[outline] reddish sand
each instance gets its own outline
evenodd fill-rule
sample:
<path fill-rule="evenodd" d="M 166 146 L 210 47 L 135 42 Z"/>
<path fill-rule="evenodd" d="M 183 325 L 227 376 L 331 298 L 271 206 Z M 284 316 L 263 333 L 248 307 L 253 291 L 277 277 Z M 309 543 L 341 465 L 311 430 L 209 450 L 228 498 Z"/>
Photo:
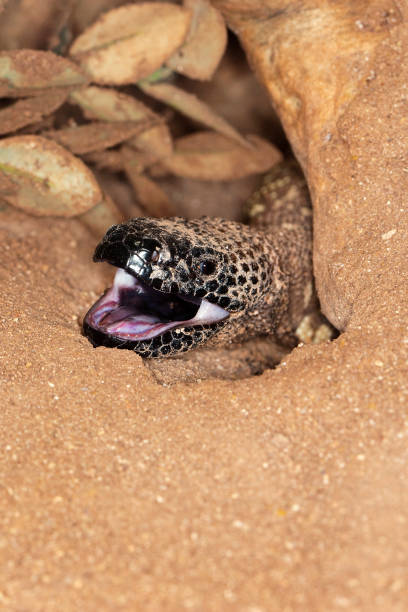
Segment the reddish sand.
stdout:
<path fill-rule="evenodd" d="M 245 612 L 355 610 L 404 612 L 408 607 L 408 506 L 407 463 L 408 407 L 407 172 L 405 155 L 407 139 L 408 10 L 402 2 L 357 3 L 295 2 L 297 9 L 274 14 L 281 2 L 253 2 L 243 21 L 235 10 L 249 3 L 218 0 L 269 89 L 308 178 L 315 205 L 315 262 L 317 283 L 324 311 L 344 332 L 330 344 L 297 347 L 276 370 L 238 381 L 207 380 L 162 387 L 135 353 L 93 347 L 80 335 L 79 319 L 110 280 L 109 268 L 90 262 L 94 239 L 77 220 L 36 219 L 8 210 L 1 212 L 1 385 L 0 606 L 12 611 L 143 610 L 235 610 Z M 256 15 L 255 4 L 270 13 Z"/>

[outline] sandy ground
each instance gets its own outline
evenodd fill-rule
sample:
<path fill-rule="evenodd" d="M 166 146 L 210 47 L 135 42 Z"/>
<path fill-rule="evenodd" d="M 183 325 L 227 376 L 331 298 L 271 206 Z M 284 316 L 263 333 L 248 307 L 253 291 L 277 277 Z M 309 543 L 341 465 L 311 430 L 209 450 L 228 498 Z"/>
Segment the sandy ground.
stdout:
<path fill-rule="evenodd" d="M 330 344 L 297 347 L 274 371 L 232 382 L 213 379 L 162 386 L 139 358 L 131 352 L 92 347 L 80 332 L 80 318 L 112 278 L 108 267 L 90 262 L 95 240 L 79 221 L 43 220 L 4 210 L 0 213 L 1 344 L 0 479 L 0 606 L 11 611 L 232 610 L 242 612 L 355 610 L 404 612 L 408 607 L 408 473 L 408 334 L 406 172 L 408 49 L 408 10 L 403 2 L 356 3 L 296 2 L 296 11 L 275 11 L 279 2 L 253 2 L 243 17 L 236 11 L 246 3 L 221 0 L 215 3 L 223 10 L 251 56 L 252 64 L 266 84 L 309 181 L 315 207 L 315 272 L 324 312 L 343 332 Z"/>
<path fill-rule="evenodd" d="M 3 212 L 1 226 L 2 341 L 0 438 L 1 456 L 1 603 L 6 610 L 181 610 L 326 610 L 330 609 L 405 610 L 407 605 L 407 415 L 406 373 L 396 374 L 397 356 L 385 355 L 377 340 L 355 329 L 328 345 L 298 348 L 277 370 L 233 383 L 213 380 L 168 388 L 156 384 L 138 356 L 129 351 L 94 348 L 80 334 L 78 319 L 109 280 L 109 268 L 89 262 L 94 240 L 77 221 L 40 220 Z M 363 334 L 367 349 L 361 354 Z"/>

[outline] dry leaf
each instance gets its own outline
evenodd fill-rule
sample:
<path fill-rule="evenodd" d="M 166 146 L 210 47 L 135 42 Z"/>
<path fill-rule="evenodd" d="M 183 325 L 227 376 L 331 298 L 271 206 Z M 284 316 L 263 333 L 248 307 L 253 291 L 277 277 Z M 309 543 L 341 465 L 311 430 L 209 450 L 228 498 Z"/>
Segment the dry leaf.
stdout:
<path fill-rule="evenodd" d="M 179 73 L 194 79 L 207 80 L 211 79 L 224 53 L 227 42 L 227 32 L 224 20 L 220 12 L 212 6 L 208 0 L 185 0 L 184 6 L 192 10 L 193 15 L 190 29 L 185 42 L 165 64 Z"/>
<path fill-rule="evenodd" d="M 114 9 L 104 14 L 75 40 L 69 52 L 78 61 L 95 82 L 103 84 L 119 84 L 133 83 L 140 79 L 148 76 L 162 65 L 184 41 L 190 24 L 191 12 L 177 5 L 163 2 L 147 2 L 134 5 L 128 5 Z"/>
<path fill-rule="evenodd" d="M 78 67 L 74 63 L 51 52 L 25 49 L 5 52 L 0 52 L 0 96 L 7 97 L 18 97 L 44 94 L 44 90 L 57 87 L 73 87 L 85 84 L 87 79 Z"/>
<path fill-rule="evenodd" d="M 126 0 L 93 0 L 90 2 L 77 2 L 71 18 L 71 27 L 75 33 L 82 32 L 97 19 L 99 15 L 116 7 L 121 4 L 125 4 Z"/>
<path fill-rule="evenodd" d="M 9 0 L 0 20 L 0 37 L 2 49 L 14 49 L 18 48 L 43 49 L 50 48 L 55 37 L 66 17 L 78 0 L 24 0 Z"/>
<path fill-rule="evenodd" d="M 9 189 L 0 195 L 9 203 L 34 215 L 41 216 L 52 215 L 70 217 L 84 212 L 101 201 L 102 197 L 101 191 L 93 175 L 83 162 L 59 145 L 54 142 L 39 136 L 25 135 L 7 138 L 0 140 L 0 172 L 14 185 L 11 193 Z"/>
<path fill-rule="evenodd" d="M 178 176 L 203 180 L 231 180 L 241 178 L 248 175 L 265 172 L 282 159 L 282 155 L 273 145 L 257 136 L 253 135 L 247 137 L 253 148 L 242 147 L 235 142 L 219 134 L 212 132 L 200 132 L 182 138 L 176 141 L 174 154 L 162 160 L 160 165 L 172 173 Z"/>
<path fill-rule="evenodd" d="M 51 113 L 64 103 L 68 95 L 68 90 L 60 90 L 56 89 L 40 96 L 19 100 L 2 110 L 0 110 L 0 134 L 4 134 L 13 132 L 25 126 L 41 121 L 42 117 Z"/>
<path fill-rule="evenodd" d="M 119 172 L 123 170 L 123 161 L 122 156 L 120 151 L 116 150 L 108 149 L 109 150 L 97 151 L 83 155 L 83 160 L 88 164 L 93 164 L 98 169 L 103 170 L 107 170 L 114 173 Z"/>
<path fill-rule="evenodd" d="M 85 88 L 77 89 L 70 94 L 70 101 L 75 104 L 79 105 L 87 118 L 105 121 L 139 121 L 145 119 L 151 119 L 155 118 L 160 121 L 160 116 L 156 114 L 141 102 L 129 95 L 124 94 L 113 89 L 94 86 L 90 86 Z"/>
<path fill-rule="evenodd" d="M 168 126 L 164 123 L 153 126 L 144 131 L 128 141 L 128 144 L 140 151 L 149 155 L 152 161 L 157 161 L 162 158 L 171 155 L 173 151 L 173 141 Z"/>
<path fill-rule="evenodd" d="M 154 182 L 144 175 L 138 175 L 128 176 L 131 183 L 135 191 L 136 197 L 138 201 L 142 206 L 146 215 L 159 218 L 166 217 L 175 216 L 177 211 L 165 192 Z"/>
<path fill-rule="evenodd" d="M 243 146 L 249 147 L 250 146 L 243 136 L 224 119 L 216 113 L 206 104 L 200 100 L 194 95 L 186 92 L 182 89 L 167 83 L 151 84 L 145 81 L 143 81 L 138 84 L 145 93 L 165 103 L 181 113 L 230 138 L 235 140 Z"/>
<path fill-rule="evenodd" d="M 107 228 L 124 220 L 124 216 L 108 194 L 104 194 L 104 198 L 101 202 L 84 213 L 78 216 L 78 219 L 87 226 L 96 237 L 98 239 L 102 238 L 105 233 Z"/>
<path fill-rule="evenodd" d="M 175 208 L 166 194 L 159 186 L 150 179 L 140 173 L 140 166 L 137 159 L 133 156 L 135 152 L 130 148 L 125 146 L 121 148 L 124 162 L 124 168 L 129 180 L 133 187 L 138 201 L 143 207 L 147 215 L 155 217 L 161 217 L 174 216 L 176 212 Z"/>
<path fill-rule="evenodd" d="M 155 165 L 158 160 L 156 155 L 136 150 L 137 149 L 131 148 L 132 154 L 132 164 L 135 172 L 142 173 L 146 168 L 155 167 Z M 123 158 L 123 149 L 127 149 L 130 142 L 129 140 L 125 145 L 122 146 L 121 152 Z M 122 163 L 124 166 L 124 161 L 122 158 Z"/>
<path fill-rule="evenodd" d="M 14 194 L 16 190 L 16 186 L 12 179 L 8 177 L 5 173 L 1 171 L 1 164 L 0 167 L 0 193 L 1 197 L 5 198 L 6 194 Z M 0 140 L 0 145 L 2 141 L 3 140 Z"/>
<path fill-rule="evenodd" d="M 126 140 L 146 129 L 148 122 L 94 122 L 89 124 L 44 132 L 44 136 L 52 139 L 58 142 L 67 148 L 72 152 L 80 155 L 108 148 Z"/>

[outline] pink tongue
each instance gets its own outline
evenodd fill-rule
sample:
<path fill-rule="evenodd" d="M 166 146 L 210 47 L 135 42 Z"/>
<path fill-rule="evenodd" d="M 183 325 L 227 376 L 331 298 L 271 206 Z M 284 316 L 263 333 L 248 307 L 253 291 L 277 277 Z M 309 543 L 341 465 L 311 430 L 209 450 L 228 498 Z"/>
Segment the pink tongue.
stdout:
<path fill-rule="evenodd" d="M 134 315 L 134 311 L 133 311 L 128 307 L 124 306 L 115 309 L 109 312 L 100 320 L 99 325 L 102 327 L 107 327 L 114 323 L 125 319 Z"/>
<path fill-rule="evenodd" d="M 154 323 L 150 320 L 148 321 L 144 321 L 142 316 L 136 320 L 134 319 L 130 319 L 111 324 L 106 329 L 109 333 L 114 334 L 119 334 L 122 336 L 129 335 L 127 336 L 132 337 L 139 336 L 146 333 L 151 332 L 157 328 L 164 327 L 165 324 L 159 323 Z M 147 338 L 151 336 L 146 335 Z"/>
<path fill-rule="evenodd" d="M 123 334 L 141 334 L 155 326 L 159 322 L 155 318 L 146 314 L 140 314 L 135 316 L 133 311 L 127 307 L 120 307 L 110 312 L 99 322 L 100 327 L 111 333 L 120 332 Z"/>

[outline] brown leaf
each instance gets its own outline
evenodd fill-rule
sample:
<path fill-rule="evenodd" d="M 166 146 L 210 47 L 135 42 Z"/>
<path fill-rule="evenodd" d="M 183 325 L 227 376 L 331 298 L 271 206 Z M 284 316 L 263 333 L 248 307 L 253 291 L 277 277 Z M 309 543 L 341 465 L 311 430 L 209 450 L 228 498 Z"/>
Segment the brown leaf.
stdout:
<path fill-rule="evenodd" d="M 101 202 L 84 213 L 78 216 L 78 219 L 87 226 L 96 237 L 98 239 L 102 238 L 105 233 L 107 228 L 124 220 L 124 216 L 108 194 L 104 194 L 104 198 Z"/>
<path fill-rule="evenodd" d="M 42 216 L 54 215 L 68 217 L 80 214 L 100 202 L 102 198 L 100 189 L 93 175 L 83 162 L 55 142 L 39 136 L 25 135 L 7 138 L 0 140 L 0 173 L 4 174 L 9 184 L 1 195 L 7 202 L 33 215 Z M 13 189 L 11 194 L 9 188 L 13 183 Z"/>
<path fill-rule="evenodd" d="M 72 28 L 75 33 L 83 31 L 97 19 L 99 15 L 117 7 L 119 4 L 124 4 L 126 0 L 92 0 L 92 2 L 77 2 L 73 12 L 71 20 Z"/>
<path fill-rule="evenodd" d="M 19 48 L 36 49 L 43 49 L 50 48 L 66 17 L 78 0 L 24 0 L 9 0 L 0 21 L 0 37 L 2 49 L 15 49 Z"/>
<path fill-rule="evenodd" d="M 123 170 L 123 161 L 122 157 L 121 152 L 116 150 L 108 149 L 109 150 L 97 151 L 83 155 L 83 160 L 88 164 L 94 164 L 97 169 L 106 170 L 114 173 L 119 172 Z"/>
<path fill-rule="evenodd" d="M 155 167 L 155 165 L 158 160 L 156 155 L 143 152 L 137 150 L 132 147 L 131 149 L 132 153 L 132 164 L 134 171 L 138 173 L 142 173 L 146 168 Z M 129 142 L 122 146 L 121 150 L 122 158 L 122 164 L 124 164 L 123 155 L 123 149 L 128 149 Z"/>
<path fill-rule="evenodd" d="M 65 102 L 68 95 L 68 90 L 61 90 L 55 89 L 46 94 L 17 101 L 6 108 L 0 111 L 0 134 L 4 134 L 13 132 L 27 125 L 33 124 L 41 120 L 43 116 L 50 114 Z"/>
<path fill-rule="evenodd" d="M 140 166 L 137 159 L 134 156 L 134 151 L 129 147 L 123 146 L 122 152 L 124 163 L 124 168 L 129 180 L 133 187 L 137 199 L 142 206 L 148 216 L 158 217 L 173 216 L 177 213 L 175 208 L 166 194 L 156 183 L 144 175 L 140 174 Z"/>
<path fill-rule="evenodd" d="M 160 165 L 175 175 L 202 180 L 231 180 L 241 178 L 248 175 L 265 172 L 282 159 L 282 155 L 273 145 L 257 136 L 253 135 L 247 137 L 253 148 L 243 147 L 223 136 L 213 132 L 200 132 L 182 138 L 176 141 L 174 154 L 162 160 Z"/>
<path fill-rule="evenodd" d="M 137 83 L 145 93 L 163 102 L 183 114 L 194 120 L 199 122 L 212 129 L 236 141 L 245 147 L 250 146 L 243 136 L 224 119 L 216 113 L 206 104 L 197 98 L 195 95 L 188 93 L 182 89 L 167 83 L 151 84 L 145 81 Z"/>
<path fill-rule="evenodd" d="M 173 143 L 169 128 L 165 123 L 161 123 L 161 124 L 153 126 L 142 132 L 128 141 L 128 144 L 140 151 L 146 153 L 151 157 L 152 161 L 156 161 L 164 157 L 171 155 L 173 151 Z"/>
<path fill-rule="evenodd" d="M 155 119 L 160 120 L 159 116 L 141 102 L 130 96 L 110 88 L 106 88 L 95 86 L 90 86 L 85 88 L 77 89 L 70 94 L 70 101 L 80 106 L 87 118 L 105 121 L 140 121 L 144 119 Z"/>
<path fill-rule="evenodd" d="M 179 73 L 194 79 L 207 80 L 211 79 L 225 51 L 227 40 L 227 32 L 224 20 L 220 12 L 212 6 L 208 0 L 184 0 L 184 6 L 192 10 L 193 15 L 190 29 L 185 42 L 165 64 Z"/>
<path fill-rule="evenodd" d="M 10 51 L 0 53 L 0 96 L 7 97 L 18 97 L 36 95 L 41 95 L 51 88 L 60 87 L 73 87 L 85 84 L 87 79 L 79 68 L 74 63 L 51 52 L 25 49 Z"/>
<path fill-rule="evenodd" d="M 13 195 L 16 191 L 17 188 L 15 183 L 12 179 L 8 177 L 6 173 L 1 170 L 1 162 L 0 165 L 0 195 L 4 198 L 8 195 Z M 0 146 L 2 141 L 0 139 Z"/>
<path fill-rule="evenodd" d="M 72 152 L 80 155 L 96 151 L 104 150 L 130 138 L 136 134 L 144 130 L 148 124 L 147 122 L 94 122 L 89 124 L 44 132 L 44 136 L 52 139 L 58 142 L 67 148 Z"/>
<path fill-rule="evenodd" d="M 161 218 L 162 217 L 176 216 L 176 210 L 174 205 L 170 200 L 165 192 L 153 181 L 144 175 L 134 175 L 130 180 L 135 192 L 137 199 L 142 206 L 146 214 L 149 216 Z"/>
<path fill-rule="evenodd" d="M 163 2 L 147 2 L 139 4 L 122 6 L 104 14 L 75 40 L 71 48 L 70 52 L 92 78 L 94 82 L 105 84 L 121 84 L 132 83 L 151 74 L 165 62 L 183 42 L 186 36 L 191 18 L 190 11 L 174 4 Z"/>

